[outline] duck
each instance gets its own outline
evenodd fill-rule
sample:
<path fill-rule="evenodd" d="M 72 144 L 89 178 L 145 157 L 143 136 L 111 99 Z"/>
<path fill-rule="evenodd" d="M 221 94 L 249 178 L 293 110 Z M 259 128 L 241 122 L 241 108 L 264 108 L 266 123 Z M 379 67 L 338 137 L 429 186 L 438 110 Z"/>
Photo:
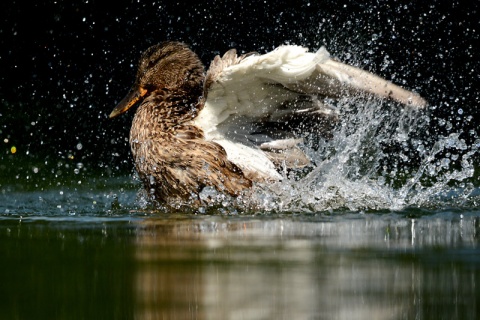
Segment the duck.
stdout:
<path fill-rule="evenodd" d="M 136 171 L 150 200 L 162 204 L 199 200 L 199 192 L 208 187 L 228 196 L 237 197 L 257 183 L 269 183 L 283 180 L 282 170 L 295 170 L 309 166 L 310 160 L 300 146 L 306 134 L 315 134 L 321 139 L 329 139 L 340 115 L 329 101 L 360 93 L 380 99 L 389 99 L 408 107 L 420 109 L 425 107 L 427 103 L 419 94 L 408 90 L 367 71 L 341 62 L 331 56 L 323 46 L 314 53 L 305 47 L 294 45 L 282 45 L 264 55 L 254 52 L 239 55 L 235 49 L 228 50 L 223 56 L 215 56 L 207 70 L 197 54 L 192 51 L 187 44 L 175 41 L 165 41 L 150 47 L 141 54 L 135 80 L 127 95 L 118 103 L 108 117 L 114 118 L 137 106 L 130 130 L 129 141 Z"/>

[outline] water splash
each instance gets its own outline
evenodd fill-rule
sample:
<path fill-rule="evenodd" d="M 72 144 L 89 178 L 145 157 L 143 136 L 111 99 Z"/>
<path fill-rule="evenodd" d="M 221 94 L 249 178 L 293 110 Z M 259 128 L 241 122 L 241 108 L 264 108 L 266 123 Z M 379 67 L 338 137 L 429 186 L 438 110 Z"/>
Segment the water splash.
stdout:
<path fill-rule="evenodd" d="M 301 179 L 294 174 L 286 175 L 284 181 L 268 186 L 259 186 L 250 201 L 267 210 L 292 211 L 309 211 L 313 212 L 339 210 L 402 210 L 408 207 L 417 207 L 476 206 L 480 201 L 479 191 L 473 183 L 475 170 L 473 162 L 474 156 L 478 155 L 479 143 L 468 145 L 458 132 L 451 133 L 445 136 L 428 135 L 431 127 L 428 110 L 416 110 L 406 109 L 380 101 L 354 101 L 350 100 L 341 101 L 338 106 L 342 120 L 331 140 L 323 142 L 316 150 L 308 150 L 315 167 Z"/>

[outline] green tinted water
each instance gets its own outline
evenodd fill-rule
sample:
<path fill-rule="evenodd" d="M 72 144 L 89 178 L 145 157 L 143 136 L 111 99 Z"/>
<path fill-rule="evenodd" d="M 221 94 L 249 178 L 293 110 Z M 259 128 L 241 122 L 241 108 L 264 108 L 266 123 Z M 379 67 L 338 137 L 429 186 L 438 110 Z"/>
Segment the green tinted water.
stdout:
<path fill-rule="evenodd" d="M 408 209 L 394 213 L 386 211 L 369 213 L 279 213 L 259 212 L 236 215 L 210 213 L 206 215 L 150 213 L 135 209 L 136 190 L 125 190 L 114 197 L 112 192 L 120 190 L 118 180 L 110 180 L 111 184 L 97 189 L 90 187 L 54 188 L 40 192 L 4 192 L 0 197 L 0 311 L 0 319 L 333 319 L 477 319 L 479 314 L 480 251 L 479 247 L 480 213 L 476 208 L 429 210 Z"/>

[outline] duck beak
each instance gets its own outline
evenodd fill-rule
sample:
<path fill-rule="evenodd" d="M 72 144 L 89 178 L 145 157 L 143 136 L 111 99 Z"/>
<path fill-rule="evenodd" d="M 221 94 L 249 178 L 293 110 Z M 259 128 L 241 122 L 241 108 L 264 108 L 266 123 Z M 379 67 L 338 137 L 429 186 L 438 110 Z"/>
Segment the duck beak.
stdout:
<path fill-rule="evenodd" d="M 143 99 L 147 93 L 147 90 L 139 86 L 134 86 L 130 91 L 118 104 L 111 113 L 110 112 L 109 118 L 113 118 L 125 112 L 129 109 L 139 101 Z"/>

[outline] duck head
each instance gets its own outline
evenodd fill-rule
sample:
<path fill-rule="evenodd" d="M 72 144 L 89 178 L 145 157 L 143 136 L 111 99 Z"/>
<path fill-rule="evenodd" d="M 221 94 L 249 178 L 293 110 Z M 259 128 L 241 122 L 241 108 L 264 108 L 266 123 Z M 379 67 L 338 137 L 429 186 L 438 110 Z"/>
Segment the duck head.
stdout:
<path fill-rule="evenodd" d="M 183 43 L 168 41 L 152 46 L 143 53 L 140 59 L 135 82 L 128 93 L 118 104 L 108 117 L 113 118 L 125 112 L 133 106 L 142 101 L 157 90 L 183 90 L 201 96 L 204 77 L 204 67 L 198 56 Z"/>

